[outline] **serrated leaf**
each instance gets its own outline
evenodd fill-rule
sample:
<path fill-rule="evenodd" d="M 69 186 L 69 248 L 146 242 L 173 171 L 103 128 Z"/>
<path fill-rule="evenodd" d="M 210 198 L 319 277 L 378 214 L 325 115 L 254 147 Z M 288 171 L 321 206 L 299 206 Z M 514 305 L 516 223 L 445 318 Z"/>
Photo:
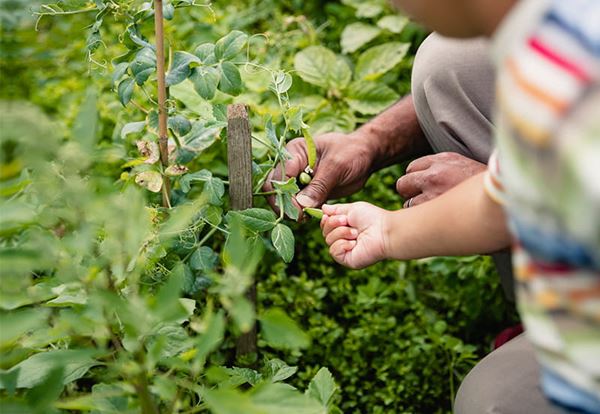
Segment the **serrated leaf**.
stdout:
<path fill-rule="evenodd" d="M 270 230 L 275 226 L 275 222 L 277 218 L 273 212 L 269 210 L 258 208 L 249 209 L 238 211 L 231 211 L 227 213 L 227 220 L 231 222 L 231 217 L 234 215 L 238 217 L 243 225 L 249 229 L 256 232 L 262 232 Z"/>
<path fill-rule="evenodd" d="M 311 381 L 306 392 L 310 396 L 319 401 L 327 409 L 336 390 L 335 383 L 330 371 L 326 367 L 322 367 L 316 374 Z"/>
<path fill-rule="evenodd" d="M 240 73 L 236 65 L 230 62 L 222 62 L 220 66 L 221 70 L 221 78 L 218 87 L 218 89 L 225 93 L 236 96 L 240 94 L 242 89 L 242 82 Z"/>
<path fill-rule="evenodd" d="M 398 95 L 394 90 L 383 84 L 373 82 L 361 81 L 353 83 L 349 88 L 347 94 L 347 102 L 350 107 L 356 111 L 366 115 L 377 114 L 381 112 L 392 104 L 398 99 Z"/>
<path fill-rule="evenodd" d="M 222 38 L 217 41 L 215 45 L 214 52 L 217 59 L 229 60 L 233 58 L 240 53 L 247 43 L 248 36 L 244 33 L 240 31 L 234 30 Z"/>
<path fill-rule="evenodd" d="M 265 366 L 265 371 L 267 376 L 272 382 L 276 382 L 283 381 L 295 374 L 298 370 L 298 366 L 288 366 L 284 361 L 275 358 L 275 359 L 268 360 Z"/>
<path fill-rule="evenodd" d="M 292 261 L 294 254 L 294 249 L 295 241 L 293 233 L 291 229 L 285 225 L 279 222 L 273 229 L 271 233 L 271 238 L 273 245 L 278 253 L 286 263 L 290 263 Z"/>
<path fill-rule="evenodd" d="M 125 125 L 122 127 L 120 135 L 122 139 L 125 139 L 127 135 L 142 132 L 144 129 L 146 125 L 146 121 L 141 121 L 137 122 L 132 122 Z"/>
<path fill-rule="evenodd" d="M 205 246 L 201 246 L 195 251 L 190 258 L 190 267 L 195 270 L 200 270 L 205 272 L 213 270 L 218 262 L 218 255 L 209 247 Z"/>
<path fill-rule="evenodd" d="M 283 310 L 276 308 L 265 311 L 259 318 L 261 325 L 261 332 L 266 342 L 271 346 L 278 349 L 300 349 L 308 347 L 310 343 L 310 339 L 306 333 L 304 333 L 297 323 L 292 320 Z"/>
<path fill-rule="evenodd" d="M 352 71 L 346 59 L 340 56 L 336 56 L 336 63 L 333 69 L 330 73 L 328 77 L 329 86 L 341 90 L 348 86 L 352 79 Z"/>
<path fill-rule="evenodd" d="M 397 34 L 401 33 L 408 23 L 409 20 L 406 17 L 398 15 L 388 15 L 383 17 L 377 22 L 377 26 L 381 28 L 389 31 L 393 33 Z"/>
<path fill-rule="evenodd" d="M 135 180 L 136 184 L 137 184 L 149 190 L 149 191 L 157 193 L 161 191 L 163 180 L 161 174 L 155 171 L 145 171 L 136 175 Z"/>
<path fill-rule="evenodd" d="M 355 69 L 355 78 L 358 80 L 373 80 L 377 79 L 392 69 L 401 62 L 408 51 L 410 46 L 408 43 L 390 42 L 370 48 L 359 56 Z"/>
<path fill-rule="evenodd" d="M 199 58 L 192 54 L 186 52 L 178 51 L 174 53 L 174 55 L 170 70 L 166 77 L 166 83 L 167 87 L 173 86 L 182 82 L 190 76 L 192 71 L 191 66 L 193 64 L 201 65 L 201 61 Z"/>
<path fill-rule="evenodd" d="M 295 55 L 294 62 L 294 66 L 298 74 L 304 81 L 317 86 L 324 87 L 329 87 L 331 73 L 335 71 L 337 60 L 335 53 L 326 47 L 320 46 L 310 46 Z"/>
<path fill-rule="evenodd" d="M 128 78 L 120 82 L 118 86 L 118 93 L 119 99 L 122 105 L 125 106 L 130 102 L 133 94 L 135 83 L 134 79 Z"/>
<path fill-rule="evenodd" d="M 304 128 L 308 127 L 303 121 L 303 114 L 302 107 L 298 106 L 291 106 L 286 112 L 285 117 L 288 123 L 289 128 L 295 132 L 300 132 Z"/>
<path fill-rule="evenodd" d="M 213 67 L 198 67 L 193 69 L 190 79 L 194 86 L 195 91 L 202 97 L 209 100 L 214 98 L 218 86 L 220 81 L 221 73 L 219 70 Z"/>
<path fill-rule="evenodd" d="M 341 36 L 342 53 L 351 53 L 356 51 L 366 44 L 377 37 L 381 32 L 380 28 L 367 24 L 358 22 L 347 25 L 344 29 Z"/>

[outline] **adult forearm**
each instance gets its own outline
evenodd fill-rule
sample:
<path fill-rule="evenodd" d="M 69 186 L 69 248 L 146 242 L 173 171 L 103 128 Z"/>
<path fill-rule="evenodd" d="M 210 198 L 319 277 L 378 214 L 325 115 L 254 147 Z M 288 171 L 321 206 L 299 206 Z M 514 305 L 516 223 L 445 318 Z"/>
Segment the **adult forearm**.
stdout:
<path fill-rule="evenodd" d="M 506 247 L 511 243 L 503 209 L 486 194 L 483 183 L 484 172 L 467 180 L 435 199 L 418 206 L 393 212 L 388 216 L 386 244 L 386 249 L 388 257 L 402 260 L 444 255 L 463 255 L 489 253 Z"/>
<path fill-rule="evenodd" d="M 374 171 L 396 163 L 430 153 L 431 149 L 419 124 L 411 95 L 407 96 L 351 134 L 366 140 L 373 158 L 372 169 Z"/>

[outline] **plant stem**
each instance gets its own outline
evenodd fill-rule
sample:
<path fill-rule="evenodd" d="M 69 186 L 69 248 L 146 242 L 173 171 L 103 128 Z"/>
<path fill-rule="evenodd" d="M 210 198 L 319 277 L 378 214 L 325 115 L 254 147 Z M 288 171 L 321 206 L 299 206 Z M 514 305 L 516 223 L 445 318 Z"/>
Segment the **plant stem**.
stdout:
<path fill-rule="evenodd" d="M 164 38 L 163 0 L 154 0 L 155 22 L 156 49 L 157 65 L 158 95 L 159 143 L 159 148 L 161 163 L 165 170 L 168 166 L 168 132 L 167 127 L 168 115 L 166 109 L 167 91 L 166 86 Z M 163 207 L 170 208 L 170 178 L 163 174 L 163 186 L 162 190 L 163 200 Z"/>

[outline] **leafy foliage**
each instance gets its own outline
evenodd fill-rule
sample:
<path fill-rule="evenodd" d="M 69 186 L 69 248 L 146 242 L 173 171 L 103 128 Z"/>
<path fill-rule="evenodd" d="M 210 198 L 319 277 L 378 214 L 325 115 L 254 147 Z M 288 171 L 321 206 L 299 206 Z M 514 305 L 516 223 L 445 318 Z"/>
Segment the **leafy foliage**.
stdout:
<path fill-rule="evenodd" d="M 456 383 L 474 362 L 489 337 L 479 334 L 481 320 L 493 327 L 506 317 L 498 294 L 488 287 L 490 264 L 485 258 L 441 259 L 403 264 L 383 264 L 360 273 L 333 266 L 314 223 L 297 224 L 285 219 L 298 217 L 290 200 L 299 189 L 295 179 L 275 181 L 275 197 L 281 212 L 275 215 L 258 196 L 253 210 L 230 212 L 225 147 L 226 105 L 237 101 L 249 105 L 253 130 L 253 187 L 256 197 L 273 166 L 288 157 L 284 145 L 292 137 L 334 130 L 349 131 L 408 91 L 412 54 L 423 33 L 380 0 L 331 2 L 276 0 L 206 4 L 191 0 L 165 0 L 163 8 L 168 40 L 168 164 L 162 166 L 159 145 L 159 116 L 156 103 L 157 62 L 153 3 L 135 0 L 60 0 L 50 5 L 14 0 L 0 4 L 2 58 L 0 96 L 1 137 L 0 294 L 0 406 L 10 412 L 89 412 L 93 413 L 174 412 L 254 413 L 431 412 L 448 410 Z M 258 321 L 260 359 L 249 364 L 234 357 L 235 340 Z M 397 201 L 389 189 L 394 173 L 372 180 L 366 193 L 373 201 L 390 206 Z M 260 304 L 255 310 L 244 294 L 257 279 Z M 171 209 L 159 206 L 164 182 L 171 182 Z"/>

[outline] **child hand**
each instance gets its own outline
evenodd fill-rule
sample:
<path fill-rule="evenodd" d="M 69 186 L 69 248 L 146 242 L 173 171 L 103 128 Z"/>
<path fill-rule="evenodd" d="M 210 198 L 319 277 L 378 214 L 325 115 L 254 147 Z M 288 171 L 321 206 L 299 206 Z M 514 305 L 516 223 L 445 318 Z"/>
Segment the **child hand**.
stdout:
<path fill-rule="evenodd" d="M 322 205 L 324 215 L 321 221 L 321 226 L 326 242 L 330 247 L 330 253 L 335 261 L 348 267 L 355 269 L 363 268 L 386 258 L 385 250 L 387 233 L 385 223 L 385 219 L 389 212 L 365 202 L 359 202 L 350 204 Z"/>

